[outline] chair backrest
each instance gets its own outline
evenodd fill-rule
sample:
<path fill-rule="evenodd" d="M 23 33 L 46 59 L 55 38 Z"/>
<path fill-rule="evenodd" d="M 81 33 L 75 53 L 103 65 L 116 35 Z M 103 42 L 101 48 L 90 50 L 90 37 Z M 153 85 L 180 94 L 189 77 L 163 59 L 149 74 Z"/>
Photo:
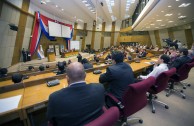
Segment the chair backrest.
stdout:
<path fill-rule="evenodd" d="M 100 116 L 94 120 L 84 126 L 113 126 L 117 120 L 118 120 L 120 115 L 119 110 L 117 107 L 112 107 L 107 110 Z"/>
<path fill-rule="evenodd" d="M 194 62 L 190 62 L 192 63 L 187 63 L 183 65 L 177 70 L 177 74 L 180 76 L 176 79 L 179 79 L 174 81 L 181 81 L 187 79 L 190 71 L 193 66 Z"/>
<path fill-rule="evenodd" d="M 168 86 L 168 82 L 171 76 L 175 74 L 176 72 L 176 68 L 171 68 L 170 70 L 163 72 L 159 75 L 156 79 L 155 85 L 151 88 L 151 90 L 152 88 L 151 93 L 156 94 L 164 90 Z"/>
<path fill-rule="evenodd" d="M 124 107 L 122 111 L 122 115 L 125 117 L 127 117 L 133 114 L 141 109 L 146 106 L 147 102 L 147 98 L 146 93 L 151 86 L 155 83 L 155 79 L 154 77 L 150 77 L 144 80 L 133 84 L 129 84 L 128 87 L 128 88 L 124 94 L 122 98 L 122 104 Z"/>

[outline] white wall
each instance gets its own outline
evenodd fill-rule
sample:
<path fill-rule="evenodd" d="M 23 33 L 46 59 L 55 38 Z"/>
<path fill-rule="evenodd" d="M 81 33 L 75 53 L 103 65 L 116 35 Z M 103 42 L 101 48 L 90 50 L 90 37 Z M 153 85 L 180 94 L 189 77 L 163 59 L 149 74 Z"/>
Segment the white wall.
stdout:
<path fill-rule="evenodd" d="M 17 31 L 11 31 L 8 24 L 15 24 L 17 27 L 18 25 L 20 14 L 20 12 L 15 9 L 11 7 L 6 4 L 3 4 L 2 9 L 0 20 L 0 67 L 7 67 L 11 66 L 11 64 L 13 56 L 14 49 L 16 36 L 17 35 Z M 18 1 L 20 0 L 16 1 L 15 0 L 15 5 L 16 3 L 19 7 L 20 6 L 22 1 Z"/>
<path fill-rule="evenodd" d="M 166 45 L 165 41 L 164 43 L 162 39 L 164 39 L 169 38 L 168 31 L 167 29 L 161 29 L 163 30 L 159 30 L 159 34 L 160 38 L 161 46 L 165 46 Z"/>
<path fill-rule="evenodd" d="M 154 31 L 149 31 L 150 38 L 153 45 L 154 46 L 156 46 L 156 42 L 155 38 Z"/>
<path fill-rule="evenodd" d="M 95 51 L 96 50 L 100 49 L 101 36 L 101 32 L 95 32 L 94 46 Z"/>
<path fill-rule="evenodd" d="M 182 44 L 183 46 L 184 44 L 187 45 L 186 39 L 185 32 L 184 30 L 178 30 L 180 31 L 175 31 L 173 32 L 174 36 L 175 39 L 179 40 Z"/>
<path fill-rule="evenodd" d="M 104 37 L 104 48 L 110 47 L 110 43 L 111 37 Z"/>

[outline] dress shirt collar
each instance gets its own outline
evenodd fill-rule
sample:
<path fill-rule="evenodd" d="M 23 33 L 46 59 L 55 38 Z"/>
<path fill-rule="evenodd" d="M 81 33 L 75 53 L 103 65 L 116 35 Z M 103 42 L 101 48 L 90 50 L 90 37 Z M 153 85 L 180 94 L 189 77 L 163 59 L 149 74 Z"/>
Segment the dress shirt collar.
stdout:
<path fill-rule="evenodd" d="M 82 83 L 87 83 L 84 81 L 79 81 L 77 82 L 71 83 L 69 86 L 69 87 L 73 85 L 76 85 Z"/>

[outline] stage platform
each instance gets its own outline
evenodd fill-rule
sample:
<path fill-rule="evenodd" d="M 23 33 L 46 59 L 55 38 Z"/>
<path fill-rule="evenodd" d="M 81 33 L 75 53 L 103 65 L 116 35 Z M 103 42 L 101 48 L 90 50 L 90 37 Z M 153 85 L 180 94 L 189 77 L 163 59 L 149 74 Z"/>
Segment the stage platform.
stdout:
<path fill-rule="evenodd" d="M 12 66 L 11 65 L 8 69 L 8 73 L 13 72 L 22 71 L 28 69 L 28 66 L 32 66 L 37 67 L 41 65 L 41 64 L 46 65 L 55 65 L 57 62 L 68 61 L 69 59 L 73 62 L 77 61 L 77 56 L 74 56 L 66 58 L 59 58 L 62 56 L 58 55 L 60 56 L 56 56 L 56 60 L 52 62 L 48 62 L 48 58 L 47 57 L 43 59 L 39 60 L 41 59 L 36 59 L 23 63 L 25 62 L 21 62 Z M 95 54 L 84 53 L 80 52 L 80 53 L 82 56 L 82 58 L 88 58 L 86 59 L 93 57 L 94 55 Z"/>

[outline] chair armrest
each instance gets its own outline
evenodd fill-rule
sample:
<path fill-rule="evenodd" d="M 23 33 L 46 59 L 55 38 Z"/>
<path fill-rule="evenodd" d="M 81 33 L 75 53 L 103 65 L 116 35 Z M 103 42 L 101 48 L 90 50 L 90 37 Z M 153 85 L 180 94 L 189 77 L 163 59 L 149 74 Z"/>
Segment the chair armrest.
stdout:
<path fill-rule="evenodd" d="M 105 97 L 105 101 L 107 101 L 107 99 L 109 99 L 113 101 L 113 102 L 117 104 L 115 104 L 121 111 L 124 107 L 121 102 L 122 101 L 120 101 L 115 97 L 111 94 L 109 93 L 107 93 Z"/>

